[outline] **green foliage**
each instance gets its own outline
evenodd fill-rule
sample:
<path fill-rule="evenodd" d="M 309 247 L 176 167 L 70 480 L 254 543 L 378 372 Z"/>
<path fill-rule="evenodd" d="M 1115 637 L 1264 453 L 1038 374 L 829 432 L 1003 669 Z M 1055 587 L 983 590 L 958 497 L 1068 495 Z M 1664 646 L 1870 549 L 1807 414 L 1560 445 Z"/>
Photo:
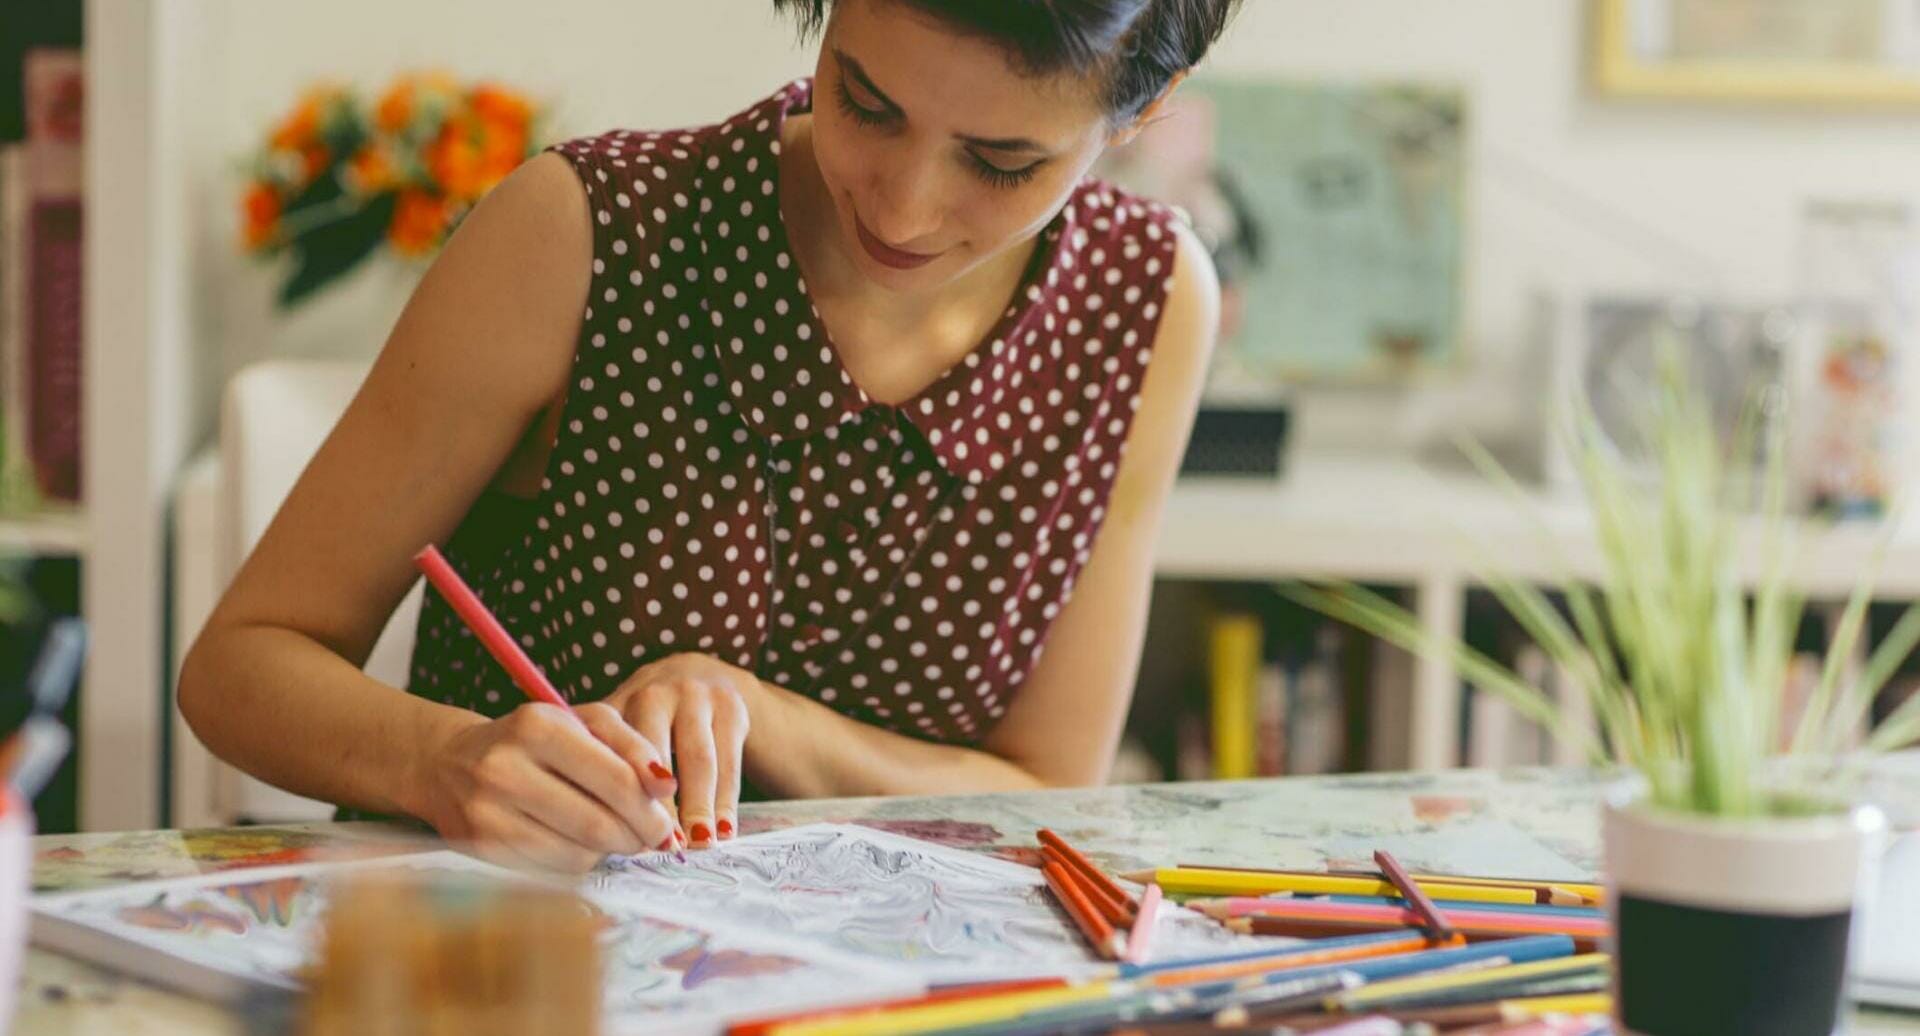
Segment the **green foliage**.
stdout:
<path fill-rule="evenodd" d="M 1590 412 L 1576 405 L 1565 427 L 1602 553 L 1603 575 L 1597 586 L 1564 575 L 1555 587 L 1567 603 L 1564 614 L 1539 587 L 1508 577 L 1482 558 L 1475 572 L 1522 628 L 1560 665 L 1591 704 L 1604 738 L 1571 727 L 1550 699 L 1506 668 L 1454 638 L 1433 635 L 1406 608 L 1349 582 L 1295 584 L 1286 593 L 1299 602 L 1411 651 L 1450 658 L 1481 691 L 1499 696 L 1528 718 L 1583 745 L 1594 764 L 1619 764 L 1643 775 L 1657 806 L 1727 818 L 1776 815 L 1791 808 L 1767 777 L 1781 753 L 1807 760 L 1832 760 L 1845 752 L 1886 681 L 1920 641 L 1920 604 L 1907 611 L 1850 684 L 1845 661 L 1858 649 L 1874 584 L 1870 574 L 1859 580 L 1842 613 L 1817 686 L 1793 730 L 1783 729 L 1783 694 L 1806 598 L 1789 579 L 1796 553 L 1794 524 L 1786 518 L 1785 453 L 1779 429 L 1763 433 L 1755 409 L 1729 444 L 1715 423 L 1709 402 L 1689 386 L 1672 347 L 1663 355 L 1661 387 L 1646 416 L 1645 441 L 1653 445 L 1653 479 L 1644 478 L 1621 460 Z M 1920 740 L 1920 695 L 1891 714 L 1867 739 L 1868 751 L 1888 750 Z M 1516 506 L 1533 512 L 1520 487 L 1484 450 L 1469 442 L 1462 446 L 1486 477 L 1510 491 Z M 1758 531 L 1760 575 L 1751 592 L 1737 578 L 1741 550 Z M 1760 457 L 1758 482 L 1745 458 Z"/>

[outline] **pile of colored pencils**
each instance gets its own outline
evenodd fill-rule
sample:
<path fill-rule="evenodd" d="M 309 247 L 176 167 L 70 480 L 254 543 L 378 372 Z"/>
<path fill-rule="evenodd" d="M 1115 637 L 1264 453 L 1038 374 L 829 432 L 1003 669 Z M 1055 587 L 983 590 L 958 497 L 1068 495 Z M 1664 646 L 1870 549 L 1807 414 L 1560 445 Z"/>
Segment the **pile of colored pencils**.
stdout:
<path fill-rule="evenodd" d="M 1092 974 L 943 988 L 922 996 L 735 1023 L 729 1036 L 877 1036 L 881 1034 L 1028 1036 L 1063 1033 L 1134 1033 L 1150 1036 L 1247 1032 L 1366 1036 L 1435 1032 L 1473 1036 L 1553 1036 L 1607 1032 L 1609 967 L 1606 955 L 1591 950 L 1606 935 L 1598 886 L 1409 874 L 1387 853 L 1376 854 L 1379 873 L 1317 873 L 1182 866 L 1126 877 L 1146 884 L 1138 898 L 1054 832 L 1039 831 L 1042 872 L 1060 908 L 1097 957 L 1113 963 Z M 1198 959 L 1151 960 L 1152 931 L 1161 895 L 1182 899 L 1241 931 L 1309 938 Z"/>

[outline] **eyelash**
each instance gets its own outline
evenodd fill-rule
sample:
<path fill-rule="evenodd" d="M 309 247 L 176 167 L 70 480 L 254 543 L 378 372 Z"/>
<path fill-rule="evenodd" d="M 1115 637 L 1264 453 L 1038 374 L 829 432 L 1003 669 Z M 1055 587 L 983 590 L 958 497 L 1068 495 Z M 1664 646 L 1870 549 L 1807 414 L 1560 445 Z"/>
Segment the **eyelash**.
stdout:
<path fill-rule="evenodd" d="M 1010 189 L 1026 184 L 1032 180 L 1042 162 L 1035 162 L 1018 170 L 1007 170 L 999 168 L 969 152 L 970 164 L 975 174 L 992 187 Z M 890 121 L 887 114 L 877 113 L 858 104 L 852 97 L 844 82 L 836 83 L 835 97 L 843 113 L 858 124 L 869 127 L 878 127 Z"/>

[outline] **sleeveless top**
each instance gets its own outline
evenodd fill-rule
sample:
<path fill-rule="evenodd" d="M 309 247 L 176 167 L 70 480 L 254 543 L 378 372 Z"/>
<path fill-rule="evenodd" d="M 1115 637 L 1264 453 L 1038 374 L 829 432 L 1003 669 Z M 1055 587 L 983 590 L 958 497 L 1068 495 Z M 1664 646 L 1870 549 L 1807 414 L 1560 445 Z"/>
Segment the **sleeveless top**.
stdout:
<path fill-rule="evenodd" d="M 812 83 L 803 79 L 717 126 L 670 132 L 615 131 L 556 145 L 583 182 L 595 228 L 591 286 L 556 442 L 536 498 L 484 494 L 445 547 L 450 561 L 562 693 L 579 702 L 607 696 L 641 665 L 681 652 L 704 652 L 871 725 L 941 743 L 975 743 L 1003 713 L 1036 662 L 1101 528 L 1172 272 L 1175 247 L 1171 210 L 1086 179 L 1046 229 L 1011 304 L 979 345 L 912 399 L 895 407 L 872 401 L 848 375 L 814 309 L 781 220 L 777 180 L 782 120 L 809 107 Z M 429 592 L 417 629 L 409 692 L 498 717 L 522 703 L 520 693 L 439 597 Z"/>

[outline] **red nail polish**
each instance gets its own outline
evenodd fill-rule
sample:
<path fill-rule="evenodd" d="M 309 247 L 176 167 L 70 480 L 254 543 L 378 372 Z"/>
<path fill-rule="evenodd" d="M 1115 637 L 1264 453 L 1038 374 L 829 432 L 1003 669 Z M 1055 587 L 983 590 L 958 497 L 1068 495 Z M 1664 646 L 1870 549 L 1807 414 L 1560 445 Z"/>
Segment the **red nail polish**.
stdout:
<path fill-rule="evenodd" d="M 657 761 L 653 761 L 648 764 L 649 771 L 654 776 L 662 780 L 674 780 L 672 772 Z"/>
<path fill-rule="evenodd" d="M 691 838 L 693 843 L 703 843 L 711 841 L 711 834 L 705 823 L 695 823 L 690 830 Z"/>
<path fill-rule="evenodd" d="M 657 848 L 656 851 L 669 851 L 677 847 L 676 836 L 670 833 Z"/>
<path fill-rule="evenodd" d="M 734 831 L 734 826 L 727 818 L 720 818 L 716 824 L 718 832 L 721 838 L 725 839 L 732 838 Z"/>

